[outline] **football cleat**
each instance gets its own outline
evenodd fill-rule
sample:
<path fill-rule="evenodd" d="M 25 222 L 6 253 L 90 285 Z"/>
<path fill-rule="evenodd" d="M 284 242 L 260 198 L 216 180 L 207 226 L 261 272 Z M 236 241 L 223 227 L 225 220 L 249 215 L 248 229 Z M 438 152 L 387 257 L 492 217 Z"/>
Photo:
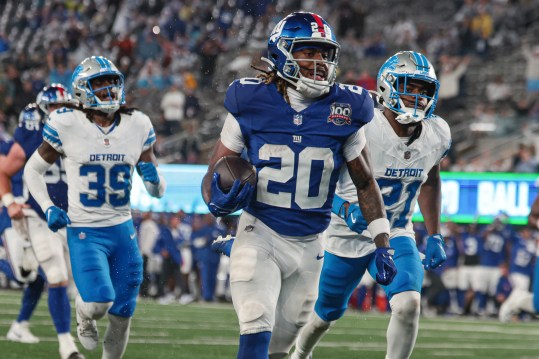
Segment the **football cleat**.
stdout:
<path fill-rule="evenodd" d="M 98 330 L 97 325 L 95 320 L 85 318 L 79 313 L 78 304 L 82 299 L 77 295 L 76 302 L 76 310 L 77 330 L 77 334 L 79 341 L 84 348 L 90 351 L 95 350 L 97 346 L 99 339 Z"/>
<path fill-rule="evenodd" d="M 84 355 L 80 354 L 82 353 L 76 352 L 72 352 L 74 353 L 71 353 L 67 359 L 85 359 Z"/>
<path fill-rule="evenodd" d="M 39 342 L 39 338 L 35 336 L 30 332 L 29 328 L 29 324 L 27 321 L 19 322 L 14 321 L 11 326 L 6 336 L 7 340 L 11 341 L 16 342 L 31 344 L 37 343 Z"/>
<path fill-rule="evenodd" d="M 230 257 L 230 255 L 235 238 L 230 235 L 228 235 L 225 237 L 219 236 L 218 238 L 213 241 L 211 245 L 211 249 L 215 252 L 223 254 L 228 257 Z"/>

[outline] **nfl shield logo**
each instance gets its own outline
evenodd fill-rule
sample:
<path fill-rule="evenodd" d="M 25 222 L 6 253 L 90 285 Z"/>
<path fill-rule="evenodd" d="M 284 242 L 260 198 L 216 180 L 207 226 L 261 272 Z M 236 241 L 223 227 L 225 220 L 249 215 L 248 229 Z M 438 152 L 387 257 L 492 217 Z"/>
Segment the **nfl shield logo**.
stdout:
<path fill-rule="evenodd" d="M 111 146 L 110 145 L 110 142 L 108 138 L 104 138 L 103 143 L 104 141 L 104 146 L 107 147 Z"/>
<path fill-rule="evenodd" d="M 86 234 L 84 232 L 80 232 L 78 236 L 80 240 L 84 240 L 86 238 Z"/>
<path fill-rule="evenodd" d="M 298 114 L 295 114 L 293 118 L 293 123 L 297 126 L 302 125 L 302 115 Z"/>

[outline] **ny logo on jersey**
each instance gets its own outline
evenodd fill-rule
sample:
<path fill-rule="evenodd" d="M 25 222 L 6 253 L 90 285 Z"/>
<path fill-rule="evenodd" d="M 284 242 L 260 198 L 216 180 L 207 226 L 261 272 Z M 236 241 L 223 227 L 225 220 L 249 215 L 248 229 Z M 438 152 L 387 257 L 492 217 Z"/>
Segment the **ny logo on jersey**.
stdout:
<path fill-rule="evenodd" d="M 293 142 L 296 143 L 301 143 L 302 139 L 302 136 L 298 135 L 293 135 Z"/>
<path fill-rule="evenodd" d="M 334 124 L 340 126 L 345 125 L 350 125 L 351 121 L 352 109 L 350 104 L 344 103 L 332 103 L 331 106 L 331 113 L 328 118 L 328 122 L 332 122 Z"/>

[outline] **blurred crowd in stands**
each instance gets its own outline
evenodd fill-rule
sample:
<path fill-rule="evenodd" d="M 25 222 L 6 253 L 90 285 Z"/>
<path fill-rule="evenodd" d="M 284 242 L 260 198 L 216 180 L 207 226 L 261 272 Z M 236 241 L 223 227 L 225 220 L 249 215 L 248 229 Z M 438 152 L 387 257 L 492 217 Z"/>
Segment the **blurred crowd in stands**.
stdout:
<path fill-rule="evenodd" d="M 234 77 L 255 75 L 249 64 L 259 64 L 264 53 L 268 34 L 283 15 L 298 9 L 314 9 L 331 23 L 342 46 L 339 81 L 358 84 L 368 89 L 375 89 L 377 71 L 381 63 L 395 51 L 406 49 L 423 52 L 434 63 L 441 84 L 437 112 L 452 125 L 454 147 L 445 169 L 450 170 L 481 171 L 503 170 L 525 172 L 537 172 L 536 133 L 539 116 L 539 0 L 458 0 L 441 2 L 384 0 L 370 4 L 345 0 L 220 0 L 213 2 L 202 0 L 114 0 L 61 1 L 57 0 L 24 1 L 0 0 L 0 122 L 4 135 L 8 136 L 17 124 L 18 115 L 25 105 L 34 101 L 37 93 L 45 84 L 56 82 L 69 86 L 73 67 L 85 57 L 98 54 L 109 57 L 126 76 L 128 101 L 150 115 L 159 136 L 156 149 L 163 163 L 205 163 L 208 150 L 217 137 L 225 114 L 222 104 L 223 93 Z M 485 148 L 479 146 L 479 139 L 506 138 L 509 133 L 512 140 L 505 143 L 501 139 Z M 512 156 L 533 158 L 513 161 Z M 516 147 L 520 143 L 531 155 Z M 516 167 L 518 161 L 527 164 Z"/>

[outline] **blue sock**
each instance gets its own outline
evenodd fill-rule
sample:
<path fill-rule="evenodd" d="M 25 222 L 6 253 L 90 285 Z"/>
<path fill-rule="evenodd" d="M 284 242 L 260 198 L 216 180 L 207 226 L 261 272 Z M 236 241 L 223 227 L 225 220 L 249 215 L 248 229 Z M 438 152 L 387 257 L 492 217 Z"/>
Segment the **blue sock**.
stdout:
<path fill-rule="evenodd" d="M 457 290 L 457 297 L 458 305 L 460 309 L 463 309 L 465 304 L 465 296 L 466 292 L 462 290 Z"/>
<path fill-rule="evenodd" d="M 71 310 L 69 299 L 67 295 L 67 291 L 66 287 L 53 287 L 48 289 L 48 301 L 49 311 L 58 334 L 68 333 L 70 332 Z"/>
<path fill-rule="evenodd" d="M 11 266 L 7 260 L 3 259 L 1 260 L 0 261 L 0 271 L 5 273 L 8 279 L 10 280 L 17 281 L 13 273 Z"/>
<path fill-rule="evenodd" d="M 271 337 L 271 332 L 262 332 L 254 334 L 241 335 L 239 349 L 237 359 L 268 359 L 269 344 Z"/>
<path fill-rule="evenodd" d="M 488 298 L 486 293 L 482 293 L 478 292 L 476 293 L 476 297 L 478 300 L 478 310 L 481 312 L 485 310 L 486 309 L 487 301 Z"/>
<path fill-rule="evenodd" d="M 23 294 L 20 312 L 17 318 L 17 322 L 28 321 L 32 315 L 34 310 L 37 305 L 43 291 L 45 281 L 42 276 L 38 275 L 35 281 L 29 284 L 24 291 Z"/>
<path fill-rule="evenodd" d="M 362 309 L 363 304 L 365 301 L 367 293 L 367 287 L 363 285 L 362 285 L 357 288 L 357 309 L 361 311 Z"/>

